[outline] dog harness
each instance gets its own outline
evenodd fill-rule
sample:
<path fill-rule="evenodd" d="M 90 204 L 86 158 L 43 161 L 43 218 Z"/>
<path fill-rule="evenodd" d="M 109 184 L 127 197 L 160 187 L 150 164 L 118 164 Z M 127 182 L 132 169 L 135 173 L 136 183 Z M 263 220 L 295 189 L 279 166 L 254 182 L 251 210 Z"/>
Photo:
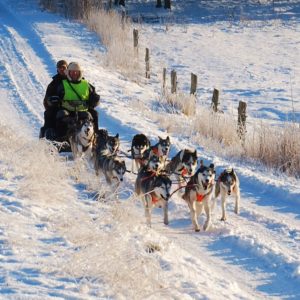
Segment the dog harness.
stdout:
<path fill-rule="evenodd" d="M 152 177 L 156 176 L 156 172 L 151 172 L 151 174 L 150 175 L 145 177 L 141 179 L 141 183 L 142 182 Z M 149 170 L 148 172 L 150 173 Z"/>
<path fill-rule="evenodd" d="M 200 194 L 196 193 L 197 201 L 198 202 L 202 202 L 203 198 L 204 200 L 205 194 Z"/>
<path fill-rule="evenodd" d="M 155 197 L 157 196 L 153 193 L 149 194 L 151 195 L 152 203 L 154 203 L 154 204 L 158 202 L 159 201 L 158 197 Z"/>
<path fill-rule="evenodd" d="M 178 171 L 181 171 L 181 176 L 185 176 L 188 172 L 188 170 L 186 168 L 182 167 L 183 168 Z"/>

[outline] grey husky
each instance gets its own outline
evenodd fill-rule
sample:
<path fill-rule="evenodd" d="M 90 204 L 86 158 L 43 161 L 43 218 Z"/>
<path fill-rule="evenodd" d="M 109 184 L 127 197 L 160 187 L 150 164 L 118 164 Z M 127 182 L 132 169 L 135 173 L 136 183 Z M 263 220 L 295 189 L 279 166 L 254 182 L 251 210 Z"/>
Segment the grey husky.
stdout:
<path fill-rule="evenodd" d="M 96 152 L 99 153 L 104 150 L 107 149 L 111 155 L 115 155 L 118 153 L 120 145 L 120 140 L 118 132 L 115 136 L 109 135 L 107 130 L 105 129 L 100 129 L 97 136 L 96 148 Z"/>
<path fill-rule="evenodd" d="M 147 225 L 151 226 L 151 212 L 153 207 L 162 207 L 164 212 L 164 224 L 169 224 L 168 215 L 168 201 L 170 197 L 170 191 L 172 183 L 170 179 L 167 175 L 158 173 L 148 170 L 146 165 L 139 170 L 136 180 L 135 185 L 135 192 L 141 199 L 144 205 L 145 209 L 145 214 Z"/>
<path fill-rule="evenodd" d="M 126 166 L 125 161 L 113 155 L 112 156 L 107 148 L 106 150 L 101 151 L 101 153 L 97 155 L 97 157 L 95 161 L 95 167 L 96 175 L 103 174 L 105 178 L 107 183 L 110 185 L 115 184 L 116 188 L 119 186 L 120 182 L 122 182 L 126 171 Z"/>
<path fill-rule="evenodd" d="M 211 203 L 214 191 L 215 179 L 215 173 L 214 164 L 210 164 L 210 167 L 204 166 L 201 161 L 201 166 L 197 171 L 190 179 L 186 186 L 184 194 L 182 197 L 187 203 L 189 207 L 191 216 L 191 220 L 193 225 L 196 232 L 200 231 L 198 219 L 204 208 L 206 215 L 206 220 L 203 228 L 205 232 L 210 226 L 211 212 Z"/>
<path fill-rule="evenodd" d="M 186 176 L 192 176 L 195 172 L 197 165 L 197 152 L 195 149 L 194 151 L 187 149 L 183 149 L 176 154 L 166 166 L 165 168 L 166 172 L 170 174 L 174 174 L 177 179 L 179 183 L 179 186 L 183 186 L 184 178 Z"/>
<path fill-rule="evenodd" d="M 226 198 L 229 196 L 234 195 L 235 197 L 235 213 L 237 214 L 239 213 L 240 193 L 240 183 L 237 175 L 233 168 L 228 168 L 223 171 L 218 178 L 216 185 L 215 194 L 215 202 L 217 198 L 221 193 L 222 211 L 222 215 L 221 220 L 224 221 L 226 220 Z"/>

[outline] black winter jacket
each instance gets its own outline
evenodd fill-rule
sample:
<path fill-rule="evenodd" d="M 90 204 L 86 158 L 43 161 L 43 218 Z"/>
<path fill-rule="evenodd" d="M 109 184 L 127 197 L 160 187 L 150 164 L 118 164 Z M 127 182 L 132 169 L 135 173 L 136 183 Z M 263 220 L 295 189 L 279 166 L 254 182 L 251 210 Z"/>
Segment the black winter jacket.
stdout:
<path fill-rule="evenodd" d="M 47 87 L 45 96 L 43 102 L 44 108 L 47 110 L 49 107 L 49 103 L 48 105 L 47 100 L 49 97 L 57 95 L 57 90 L 59 86 L 62 82 L 62 80 L 66 79 L 66 76 L 63 76 L 59 74 L 57 74 L 52 77 L 52 81 L 50 83 Z"/>

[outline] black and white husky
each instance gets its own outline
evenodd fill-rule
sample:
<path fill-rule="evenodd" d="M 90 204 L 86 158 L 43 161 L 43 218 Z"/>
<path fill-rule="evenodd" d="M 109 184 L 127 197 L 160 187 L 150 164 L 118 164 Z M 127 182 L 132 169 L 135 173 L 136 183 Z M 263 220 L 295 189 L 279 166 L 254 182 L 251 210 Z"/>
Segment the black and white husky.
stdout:
<path fill-rule="evenodd" d="M 132 141 L 131 148 L 132 168 L 132 172 L 137 171 L 141 168 L 139 167 L 146 165 L 147 161 L 146 159 L 145 161 L 145 155 L 146 151 L 150 148 L 150 142 L 148 138 L 143 134 L 137 134 L 133 137 Z"/>
<path fill-rule="evenodd" d="M 145 214 L 147 225 L 151 226 L 151 212 L 154 207 L 162 207 L 164 212 L 164 224 L 169 224 L 168 215 L 168 201 L 170 197 L 170 191 L 172 183 L 170 179 L 167 175 L 158 173 L 148 169 L 145 166 L 140 169 L 136 179 L 135 186 L 135 192 L 141 199 L 144 205 L 145 209 Z"/>
<path fill-rule="evenodd" d="M 183 194 L 182 198 L 187 202 L 190 210 L 191 220 L 193 225 L 196 232 L 200 231 L 198 219 L 204 208 L 206 219 L 205 223 L 203 227 L 204 231 L 208 229 L 210 225 L 211 217 L 211 204 L 214 191 L 215 179 L 215 173 L 214 164 L 212 164 L 208 167 L 201 164 L 200 168 L 197 171 L 190 179 L 185 188 L 184 196 Z"/>
<path fill-rule="evenodd" d="M 231 195 L 235 196 L 235 213 L 237 214 L 239 213 L 240 195 L 240 183 L 237 175 L 233 168 L 228 168 L 223 171 L 218 178 L 217 183 L 216 181 L 215 198 L 215 202 L 219 195 L 221 195 L 222 213 L 221 221 L 225 221 L 226 219 L 226 198 Z"/>
<path fill-rule="evenodd" d="M 126 171 L 126 166 L 125 161 L 121 159 L 114 155 L 111 155 L 109 151 L 106 149 L 97 155 L 95 162 L 95 169 L 96 175 L 103 174 L 106 180 L 106 181 L 109 185 L 113 185 L 117 188 L 122 180 L 123 182 L 124 175 Z"/>
<path fill-rule="evenodd" d="M 197 167 L 197 152 L 195 149 L 194 151 L 187 149 L 183 149 L 177 153 L 175 157 L 172 158 L 170 162 L 166 165 L 165 169 L 168 174 L 174 174 L 178 181 L 179 182 L 179 186 L 183 186 L 183 184 L 185 176 L 191 177 L 195 172 Z"/>
<path fill-rule="evenodd" d="M 171 144 L 169 136 L 168 136 L 164 139 L 158 136 L 159 140 L 158 143 L 157 143 L 149 148 L 145 153 L 144 155 L 145 159 L 149 159 L 153 156 L 156 156 L 160 158 L 160 160 L 163 162 L 164 166 L 166 162 L 169 154 Z"/>
<path fill-rule="evenodd" d="M 87 118 L 79 121 L 79 123 L 70 133 L 69 141 L 74 159 L 76 159 L 84 156 L 85 157 L 90 160 L 92 158 L 93 154 L 93 149 L 95 142 L 95 137 L 93 119 L 90 117 Z"/>

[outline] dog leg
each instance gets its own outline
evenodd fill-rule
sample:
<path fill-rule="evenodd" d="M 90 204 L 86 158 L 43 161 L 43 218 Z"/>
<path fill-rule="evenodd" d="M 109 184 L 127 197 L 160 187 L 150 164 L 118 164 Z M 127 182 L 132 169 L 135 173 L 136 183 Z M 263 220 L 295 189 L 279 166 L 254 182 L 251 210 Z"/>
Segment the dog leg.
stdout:
<path fill-rule="evenodd" d="M 163 208 L 164 212 L 164 224 L 167 225 L 169 224 L 168 215 L 168 202 L 166 202 Z"/>
<path fill-rule="evenodd" d="M 145 211 L 146 222 L 149 227 L 151 227 L 151 205 L 152 199 L 150 195 L 145 195 L 144 199 Z"/>
<path fill-rule="evenodd" d="M 204 204 L 204 208 L 206 215 L 206 221 L 203 228 L 205 232 L 210 226 L 211 214 L 209 204 L 209 199 L 207 199 Z"/>
<path fill-rule="evenodd" d="M 235 204 L 235 213 L 238 214 L 239 214 L 239 210 L 240 196 L 240 191 L 238 190 L 236 191 Z"/>
<path fill-rule="evenodd" d="M 189 203 L 191 218 L 192 223 L 196 232 L 199 232 L 200 230 L 199 224 L 198 224 L 196 208 L 194 207 L 196 204 L 196 203 L 194 200 L 191 204 L 190 200 L 188 203 Z"/>
<path fill-rule="evenodd" d="M 226 221 L 226 197 L 225 195 L 221 195 L 222 211 L 222 216 L 221 221 Z"/>

